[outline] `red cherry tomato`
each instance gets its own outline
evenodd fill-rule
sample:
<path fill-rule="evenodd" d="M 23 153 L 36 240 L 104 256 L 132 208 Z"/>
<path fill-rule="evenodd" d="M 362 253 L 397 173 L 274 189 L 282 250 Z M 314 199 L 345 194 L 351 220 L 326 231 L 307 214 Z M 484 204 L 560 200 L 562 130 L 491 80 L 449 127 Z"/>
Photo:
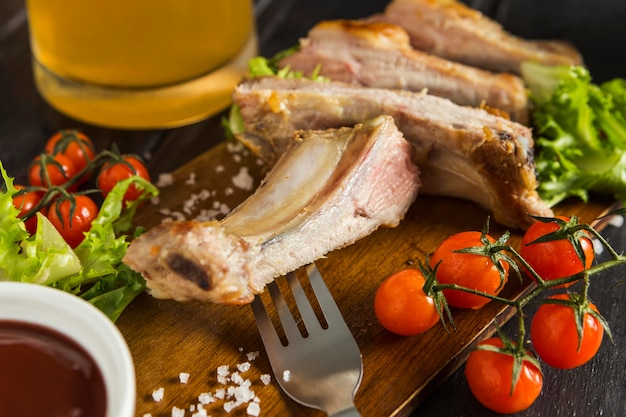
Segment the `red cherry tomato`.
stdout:
<path fill-rule="evenodd" d="M 584 312 L 582 339 L 579 339 L 575 318 L 575 313 L 573 307 L 567 305 L 546 303 L 541 305 L 533 316 L 530 331 L 532 344 L 537 354 L 546 364 L 559 369 L 570 369 L 581 365 L 587 362 L 597 353 L 603 339 L 604 330 L 602 325 L 598 319 L 588 312 Z M 559 294 L 548 298 L 562 300 L 567 300 L 571 298 L 568 294 Z M 589 308 L 597 312 L 597 307 L 590 303 Z"/>
<path fill-rule="evenodd" d="M 559 225 L 555 222 L 545 223 L 537 220 L 525 233 L 522 239 L 519 253 L 537 273 L 543 280 L 553 280 L 577 274 L 583 271 L 583 265 L 570 241 L 566 240 L 558 240 L 535 243 L 531 243 L 535 240 L 559 229 Z M 595 257 L 593 245 L 590 239 L 585 238 L 581 238 L 580 241 L 585 257 L 585 269 L 590 268 Z M 569 217 L 557 216 L 560 220 L 568 221 Z M 565 285 L 566 286 L 573 284 L 573 282 Z"/>
<path fill-rule="evenodd" d="M 97 186 L 102 191 L 105 196 L 113 189 L 118 182 L 136 175 L 150 181 L 150 177 L 147 169 L 143 162 L 134 156 L 126 155 L 123 160 L 112 164 L 108 163 L 104 164 L 100 171 L 97 181 Z M 139 198 L 141 192 L 133 185 L 131 185 L 124 196 L 125 201 L 133 201 Z"/>
<path fill-rule="evenodd" d="M 50 137 L 45 146 L 45 151 L 51 155 L 62 154 L 71 160 L 75 167 L 78 173 L 85 168 L 89 162 L 95 158 L 94 144 L 89 137 L 83 133 L 77 130 L 61 130 Z"/>
<path fill-rule="evenodd" d="M 53 186 L 60 186 L 66 183 L 75 176 L 77 172 L 75 166 L 69 158 L 62 154 L 58 154 L 53 156 L 47 155 L 42 155 L 36 158 L 31 165 L 29 172 L 29 180 L 31 185 L 38 187 L 42 187 L 49 188 Z M 72 188 L 73 191 L 76 188 L 73 184 Z"/>
<path fill-rule="evenodd" d="M 92 199 L 84 195 L 73 195 L 74 203 L 73 208 L 71 199 L 64 198 L 60 198 L 56 200 L 50 205 L 48 213 L 48 218 L 63 237 L 66 242 L 73 248 L 77 247 L 84 239 L 84 233 L 90 230 L 92 222 L 98 214 L 98 207 Z"/>
<path fill-rule="evenodd" d="M 432 327 L 440 320 L 434 300 L 423 291 L 425 279 L 421 271 L 414 269 L 407 269 L 398 272 L 385 279 L 376 292 L 374 306 L 376 317 L 383 327 L 392 332 L 400 335 L 409 336 L 424 332 Z"/>
<path fill-rule="evenodd" d="M 510 355 L 505 353 L 476 349 L 470 353 L 466 363 L 464 373 L 471 391 L 477 400 L 484 406 L 493 411 L 504 414 L 515 413 L 529 408 L 541 393 L 543 382 L 543 377 L 539 368 L 532 361 L 524 359 L 522 363 L 520 375 L 515 385 L 513 392 L 511 393 L 514 358 Z M 481 346 L 486 344 L 502 348 L 503 344 L 502 340 L 496 336 L 481 342 Z"/>
<path fill-rule="evenodd" d="M 15 195 L 13 198 L 13 203 L 16 209 L 20 210 L 19 217 L 22 218 L 39 204 L 45 193 L 38 191 L 27 191 L 27 192 Z M 37 217 L 34 215 L 24 221 L 26 229 L 31 235 L 35 233 L 37 225 Z M 17 184 L 14 188 L 20 190 L 26 187 Z M 45 207 L 39 210 L 44 214 L 46 213 Z"/>
<path fill-rule="evenodd" d="M 459 253 L 454 251 L 462 249 L 479 246 L 483 246 L 480 232 L 468 231 L 455 234 L 447 238 L 436 250 L 431 257 L 430 264 L 433 269 L 439 263 L 436 275 L 438 282 L 444 284 L 457 284 L 464 287 L 484 292 L 496 296 L 503 288 L 508 278 L 509 264 L 502 261 L 501 264 L 505 272 L 503 281 L 498 269 L 489 257 L 475 254 Z M 480 308 L 489 302 L 489 298 L 459 290 L 448 290 L 442 290 L 449 305 L 461 308 L 469 308 L 476 309 Z M 486 236 L 489 241 L 495 242 L 495 239 L 490 236 Z"/>

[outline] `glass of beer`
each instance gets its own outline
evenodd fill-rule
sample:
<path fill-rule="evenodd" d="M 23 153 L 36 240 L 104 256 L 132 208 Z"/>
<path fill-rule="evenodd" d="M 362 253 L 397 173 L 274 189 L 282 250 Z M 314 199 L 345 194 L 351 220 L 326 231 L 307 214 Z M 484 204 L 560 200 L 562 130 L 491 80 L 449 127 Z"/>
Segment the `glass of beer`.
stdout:
<path fill-rule="evenodd" d="M 258 54 L 252 0 L 27 0 L 35 83 L 41 95 L 56 109 L 75 119 L 101 126 L 126 129 L 143 129 L 173 127 L 199 121 L 228 107 L 234 87 L 247 71 L 248 59 Z"/>

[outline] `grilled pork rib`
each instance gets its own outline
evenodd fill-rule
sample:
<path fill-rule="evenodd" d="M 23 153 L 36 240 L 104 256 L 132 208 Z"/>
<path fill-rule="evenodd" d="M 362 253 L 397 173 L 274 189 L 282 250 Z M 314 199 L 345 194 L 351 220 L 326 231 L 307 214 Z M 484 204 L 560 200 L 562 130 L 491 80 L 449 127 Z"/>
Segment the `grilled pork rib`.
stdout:
<path fill-rule="evenodd" d="M 341 126 L 349 126 L 380 115 L 391 115 L 406 138 L 416 149 L 415 160 L 421 171 L 422 187 L 420 193 L 459 197 L 473 201 L 492 211 L 497 222 L 513 228 L 526 228 L 533 222 L 529 215 L 552 216 L 552 210 L 538 197 L 533 158 L 533 142 L 530 129 L 522 125 L 479 109 L 456 105 L 449 100 L 428 94 L 386 89 L 367 88 L 336 82 L 318 82 L 307 79 L 285 79 L 274 77 L 263 77 L 245 80 L 235 89 L 234 98 L 242 117 L 245 132 L 238 134 L 238 139 L 271 164 L 290 145 L 294 130 L 335 128 Z"/>
<path fill-rule="evenodd" d="M 396 227 L 417 195 L 420 182 L 418 168 L 412 163 L 413 149 L 398 130 L 391 117 L 379 117 L 351 128 L 299 133 L 290 148 L 277 162 L 255 193 L 219 222 L 173 221 L 155 227 L 131 242 L 123 262 L 144 276 L 150 293 L 157 298 L 172 298 L 180 301 L 197 300 L 228 304 L 247 303 L 273 279 L 321 257 L 330 251 L 346 246 L 371 233 L 381 226 Z"/>
<path fill-rule="evenodd" d="M 381 22 L 372 22 L 338 20 L 322 22 L 313 27 L 307 38 L 300 40 L 300 50 L 280 61 L 279 66 L 301 71 L 309 77 L 318 69 L 319 74 L 333 80 L 371 87 L 402 89 L 416 91 L 427 89 L 429 93 L 450 99 L 458 104 L 478 107 L 484 104 L 505 111 L 512 119 L 524 124 L 529 121 L 528 99 L 523 81 L 515 75 L 494 73 L 444 59 L 412 48 L 406 31 L 397 25 Z"/>
<path fill-rule="evenodd" d="M 549 40 L 527 40 L 508 33 L 497 22 L 456 0 L 393 0 L 382 15 L 373 16 L 373 20 L 381 20 L 396 24 L 406 29 L 409 34 L 413 47 L 455 61 L 490 70 L 520 74 L 520 66 L 523 61 L 530 60 L 549 65 L 566 64 L 582 64 L 581 55 L 573 46 L 563 41 Z"/>

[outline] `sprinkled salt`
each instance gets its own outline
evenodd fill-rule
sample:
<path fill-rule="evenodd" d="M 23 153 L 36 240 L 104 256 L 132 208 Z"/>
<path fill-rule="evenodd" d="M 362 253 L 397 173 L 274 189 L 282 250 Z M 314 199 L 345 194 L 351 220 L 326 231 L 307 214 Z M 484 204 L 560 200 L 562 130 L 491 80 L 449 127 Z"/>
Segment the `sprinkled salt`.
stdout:
<path fill-rule="evenodd" d="M 284 372 L 283 370 L 283 379 L 285 382 L 289 382 L 291 379 L 291 372 L 289 370 L 285 370 Z"/>
<path fill-rule="evenodd" d="M 164 388 L 162 387 L 152 392 L 152 397 L 155 402 L 158 402 L 162 400 L 164 396 Z"/>
<path fill-rule="evenodd" d="M 604 247 L 602 243 L 597 239 L 591 239 L 594 250 L 594 253 L 597 255 L 601 255 L 604 251 Z"/>
<path fill-rule="evenodd" d="M 238 372 L 235 372 L 231 374 L 231 381 L 236 384 L 239 385 L 241 385 L 242 384 L 244 380 Z"/>
<path fill-rule="evenodd" d="M 189 176 L 187 180 L 185 180 L 185 184 L 190 185 L 194 185 L 196 181 L 196 175 L 193 171 Z"/>
<path fill-rule="evenodd" d="M 259 356 L 259 351 L 253 351 L 255 352 L 250 352 L 246 354 L 246 356 L 249 361 L 252 361 L 258 358 Z"/>
<path fill-rule="evenodd" d="M 624 223 L 624 217 L 620 215 L 615 215 L 610 218 L 609 223 L 612 226 L 620 228 Z"/>
<path fill-rule="evenodd" d="M 250 363 L 248 362 L 245 362 L 237 364 L 237 368 L 240 372 L 244 372 L 248 371 L 251 367 Z"/>
<path fill-rule="evenodd" d="M 232 181 L 235 186 L 241 189 L 246 190 L 252 190 L 254 184 L 254 180 L 251 176 L 247 167 L 240 167 L 239 173 L 236 176 L 232 177 Z"/>
<path fill-rule="evenodd" d="M 162 173 L 158 175 L 158 177 L 157 181 L 155 185 L 159 188 L 164 188 L 170 186 L 174 184 L 174 176 L 170 173 Z"/>
<path fill-rule="evenodd" d="M 210 392 L 204 392 L 206 393 L 201 393 L 198 397 L 198 401 L 202 404 L 209 404 L 214 402 L 216 400 Z"/>
<path fill-rule="evenodd" d="M 260 414 L 260 405 L 256 402 L 250 402 L 247 407 L 247 409 L 246 411 L 248 415 L 253 416 L 259 416 Z"/>
<path fill-rule="evenodd" d="M 225 398 L 226 394 L 226 390 L 222 388 L 220 388 L 215 391 L 214 396 L 216 398 L 222 400 Z"/>
<path fill-rule="evenodd" d="M 180 383 L 185 384 L 187 383 L 190 375 L 189 373 L 181 372 L 179 375 L 179 379 Z"/>
<path fill-rule="evenodd" d="M 223 406 L 224 410 L 228 413 L 229 413 L 234 409 L 238 406 L 237 405 L 235 401 L 228 401 L 223 404 Z"/>
<path fill-rule="evenodd" d="M 260 378 L 261 382 L 265 385 L 268 385 L 271 381 L 271 375 L 269 374 L 264 374 L 260 376 Z"/>
<path fill-rule="evenodd" d="M 171 417 L 183 417 L 185 414 L 185 410 L 174 406 L 172 409 Z"/>

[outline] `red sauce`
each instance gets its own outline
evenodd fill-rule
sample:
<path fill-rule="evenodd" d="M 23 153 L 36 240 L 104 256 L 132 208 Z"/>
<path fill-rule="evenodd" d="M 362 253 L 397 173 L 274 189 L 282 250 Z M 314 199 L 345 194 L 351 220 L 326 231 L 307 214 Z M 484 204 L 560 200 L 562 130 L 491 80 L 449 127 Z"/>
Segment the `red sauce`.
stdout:
<path fill-rule="evenodd" d="M 92 357 L 75 341 L 52 329 L 34 324 L 16 321 L 0 320 L 0 417 L 31 417 L 54 416 L 79 417 L 104 417 L 106 409 L 106 393 L 102 374 Z"/>

